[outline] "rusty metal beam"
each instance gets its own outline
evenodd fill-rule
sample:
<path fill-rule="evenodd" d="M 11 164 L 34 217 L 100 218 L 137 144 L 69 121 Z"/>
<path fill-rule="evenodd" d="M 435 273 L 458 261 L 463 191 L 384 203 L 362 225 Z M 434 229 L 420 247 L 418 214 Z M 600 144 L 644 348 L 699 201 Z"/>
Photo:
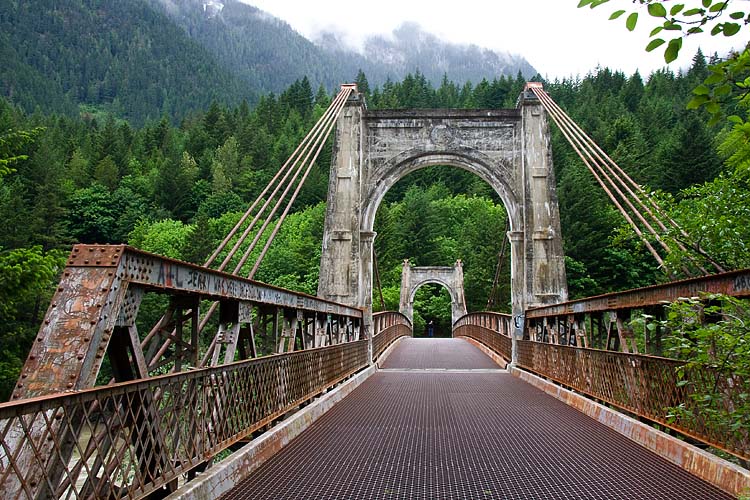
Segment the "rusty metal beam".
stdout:
<path fill-rule="evenodd" d="M 580 313 L 611 311 L 619 309 L 630 309 L 663 304 L 667 302 L 672 302 L 680 298 L 697 296 L 703 293 L 720 293 L 737 297 L 750 297 L 750 269 L 744 269 L 735 271 L 652 286 L 620 292 L 611 293 L 598 296 L 529 309 L 526 312 L 526 318 L 529 319 Z"/>
<path fill-rule="evenodd" d="M 133 323 L 128 312 L 128 291 L 148 291 L 203 300 L 235 300 L 291 309 L 352 317 L 361 321 L 363 314 L 361 309 L 336 303 L 195 265 L 159 256 L 123 245 L 76 245 L 72 251 L 58 288 L 53 298 L 12 395 L 13 401 L 68 390 L 79 390 L 93 386 L 115 327 L 124 323 Z"/>

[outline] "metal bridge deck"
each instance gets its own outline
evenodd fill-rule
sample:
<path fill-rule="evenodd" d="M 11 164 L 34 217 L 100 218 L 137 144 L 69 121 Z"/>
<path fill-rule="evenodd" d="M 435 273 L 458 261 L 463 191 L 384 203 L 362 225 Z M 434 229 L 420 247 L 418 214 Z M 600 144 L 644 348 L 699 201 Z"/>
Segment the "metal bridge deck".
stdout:
<path fill-rule="evenodd" d="M 404 339 L 384 364 L 389 369 L 372 376 L 296 439 L 222 498 L 227 499 L 656 499 L 709 499 L 732 498 L 574 409 L 506 373 L 485 371 L 489 367 L 498 368 L 483 353 L 462 339 Z M 484 371 L 443 371 L 438 369 L 464 369 L 475 367 Z"/>

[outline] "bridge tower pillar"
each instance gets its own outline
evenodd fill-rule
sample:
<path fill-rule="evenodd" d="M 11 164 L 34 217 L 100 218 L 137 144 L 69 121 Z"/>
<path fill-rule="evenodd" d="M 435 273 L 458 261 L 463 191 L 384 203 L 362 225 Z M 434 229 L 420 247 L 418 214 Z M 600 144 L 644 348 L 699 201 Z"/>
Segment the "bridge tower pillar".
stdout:
<path fill-rule="evenodd" d="M 330 173 L 318 292 L 318 296 L 333 301 L 365 309 L 363 330 L 369 339 L 372 335 L 372 295 L 371 273 L 373 245 L 376 232 L 360 230 L 361 210 L 361 194 L 363 151 L 363 117 L 365 105 L 362 95 L 355 92 L 349 98 L 336 124 L 333 155 Z"/>
<path fill-rule="evenodd" d="M 506 237 L 510 239 L 512 311 L 516 319 L 516 336 L 522 335 L 524 310 L 567 300 L 567 288 L 559 213 L 551 152 L 549 126 L 546 113 L 537 97 L 528 88 L 521 94 L 516 109 L 500 110 L 390 110 L 368 111 L 360 93 L 352 94 L 338 119 L 335 136 L 324 231 L 318 295 L 327 299 L 365 309 L 364 332 L 371 336 L 374 223 L 376 212 L 386 193 L 396 182 L 413 171 L 434 165 L 449 165 L 472 172 L 488 183 L 503 201 L 510 221 L 510 230 L 507 235 L 498 234 L 497 239 Z"/>
<path fill-rule="evenodd" d="M 402 276 L 399 311 L 406 316 L 413 322 L 413 305 L 416 292 L 422 286 L 426 284 L 437 284 L 443 286 L 448 292 L 451 298 L 451 317 L 453 323 L 466 314 L 467 310 L 464 289 L 464 281 L 462 260 L 458 260 L 453 266 L 436 266 L 412 267 L 408 260 L 404 260 L 402 268 Z"/>

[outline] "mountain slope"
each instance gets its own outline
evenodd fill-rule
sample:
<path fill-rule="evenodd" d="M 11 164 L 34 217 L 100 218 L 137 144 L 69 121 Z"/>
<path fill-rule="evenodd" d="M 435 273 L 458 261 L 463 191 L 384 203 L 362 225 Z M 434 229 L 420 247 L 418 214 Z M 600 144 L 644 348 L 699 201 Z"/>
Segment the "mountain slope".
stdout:
<path fill-rule="evenodd" d="M 214 60 L 207 50 L 192 40 L 166 17 L 141 0 L 71 0 L 50 6 L 48 2 L 33 0 L 0 2 L 0 54 L 4 63 L 0 68 L 0 94 L 30 110 L 38 106 L 46 112 L 73 112 L 79 103 L 102 107 L 120 116 L 139 122 L 165 114 L 182 116 L 191 110 L 207 108 L 213 99 L 234 103 L 252 95 L 238 79 Z"/>
<path fill-rule="evenodd" d="M 402 79 L 406 74 L 418 71 L 437 86 L 444 75 L 457 82 L 488 80 L 504 75 L 532 75 L 536 72 L 523 58 L 477 48 L 446 43 L 410 23 L 395 30 L 392 37 L 370 37 L 362 54 L 346 46 L 333 34 L 323 34 L 316 44 L 294 31 L 287 23 L 238 0 L 72 0 L 62 2 L 5 0 L 0 5 L 0 94 L 30 112 L 38 108 L 47 113 L 76 114 L 82 104 L 139 123 L 166 115 L 178 120 L 194 110 L 207 108 L 213 100 L 230 105 L 271 92 L 280 93 L 306 75 L 315 90 L 319 84 L 332 91 L 341 83 L 353 81 L 361 68 L 372 86 Z"/>
<path fill-rule="evenodd" d="M 220 61 L 259 92 L 280 92 L 296 80 L 305 76 L 316 86 L 321 84 L 330 89 L 343 82 L 354 80 L 359 68 L 364 71 L 372 85 L 380 85 L 388 79 L 399 80 L 409 73 L 419 71 L 437 86 L 446 73 L 451 80 L 462 82 L 469 80 L 477 83 L 484 78 L 491 80 L 502 75 L 515 76 L 519 71 L 526 77 L 532 76 L 537 72 L 523 57 L 482 49 L 474 45 L 465 46 L 445 42 L 412 23 L 405 23 L 394 31 L 392 37 L 376 36 L 368 38 L 362 53 L 345 45 L 335 33 L 322 33 L 312 42 L 295 31 L 285 22 L 238 0 L 150 0 L 154 5 L 159 6 L 196 41 L 208 49 Z"/>

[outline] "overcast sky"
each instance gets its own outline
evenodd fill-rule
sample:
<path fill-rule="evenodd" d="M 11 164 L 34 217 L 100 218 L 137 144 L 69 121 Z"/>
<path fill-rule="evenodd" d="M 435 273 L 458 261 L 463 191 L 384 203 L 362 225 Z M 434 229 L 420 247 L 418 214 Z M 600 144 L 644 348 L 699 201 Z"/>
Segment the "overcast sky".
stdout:
<path fill-rule="evenodd" d="M 664 65 L 662 52 L 647 53 L 644 48 L 648 41 L 648 33 L 657 23 L 643 11 L 637 31 L 630 33 L 624 27 L 624 17 L 614 21 L 608 21 L 609 15 L 619 8 L 629 9 L 634 6 L 630 0 L 617 0 L 592 10 L 575 8 L 579 0 L 463 0 L 449 2 L 442 0 L 378 0 L 374 2 L 345 2 L 329 0 L 242 0 L 286 21 L 296 30 L 309 38 L 323 29 L 343 33 L 353 43 L 358 43 L 367 34 L 388 34 L 404 21 L 415 21 L 426 30 L 452 42 L 471 43 L 492 49 L 503 50 L 522 55 L 543 75 L 549 78 L 584 75 L 599 65 L 621 70 L 630 75 L 637 69 L 645 76 Z M 707 55 L 716 51 L 723 53 L 741 41 L 720 37 L 689 38 L 683 47 L 681 58 L 670 65 L 675 71 L 688 65 L 699 45 Z"/>

